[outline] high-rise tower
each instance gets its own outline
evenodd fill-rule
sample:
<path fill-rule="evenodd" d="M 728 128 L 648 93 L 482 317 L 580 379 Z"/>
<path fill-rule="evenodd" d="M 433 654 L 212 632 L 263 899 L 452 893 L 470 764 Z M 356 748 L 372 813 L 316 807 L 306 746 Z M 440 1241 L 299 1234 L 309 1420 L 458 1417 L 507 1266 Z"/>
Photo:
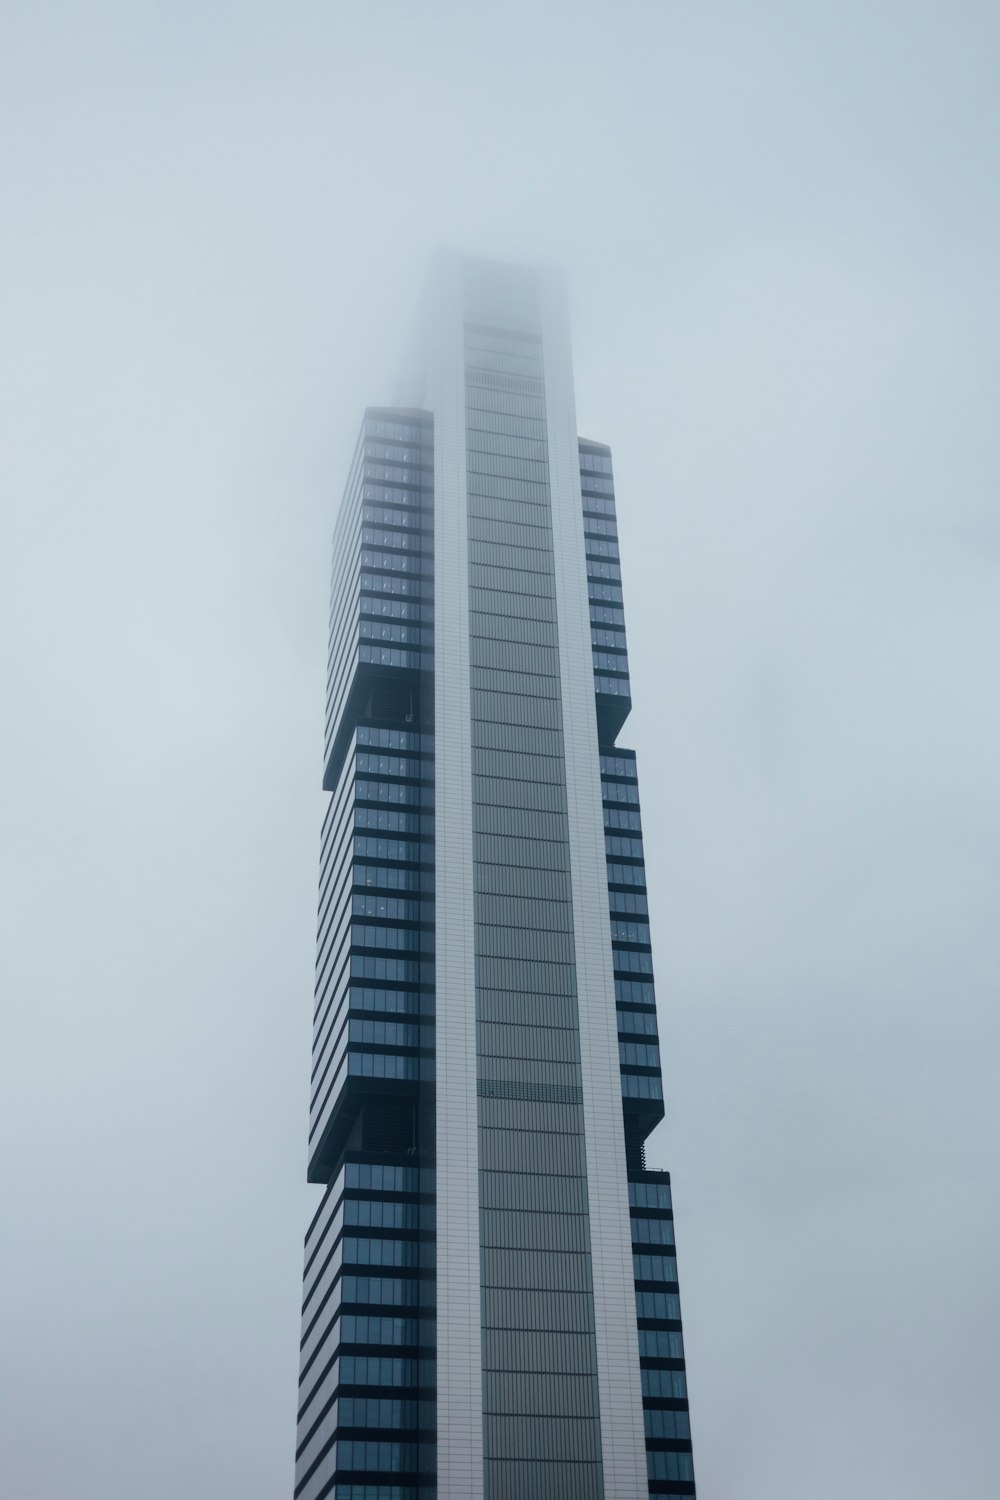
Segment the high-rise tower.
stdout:
<path fill-rule="evenodd" d="M 623 1500 L 694 1493 L 669 1175 L 645 1169 L 643 1142 L 663 1114 L 635 756 L 615 743 L 631 706 L 609 449 L 577 437 L 566 303 L 558 275 L 442 254 L 436 258 L 399 406 L 367 410 L 334 536 L 318 943 L 308 1177 L 327 1186 L 306 1239 L 296 1499 L 313 1500 Z"/>

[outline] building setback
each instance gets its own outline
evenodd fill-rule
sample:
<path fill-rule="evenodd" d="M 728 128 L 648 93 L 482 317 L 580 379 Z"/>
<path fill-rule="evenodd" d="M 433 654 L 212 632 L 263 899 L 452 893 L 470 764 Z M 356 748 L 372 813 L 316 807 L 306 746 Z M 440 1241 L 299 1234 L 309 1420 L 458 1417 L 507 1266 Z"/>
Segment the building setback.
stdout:
<path fill-rule="evenodd" d="M 366 411 L 334 537 L 316 984 L 308 1178 L 326 1188 L 306 1238 L 295 1500 L 623 1500 L 695 1493 L 668 1173 L 645 1170 L 643 1144 L 663 1110 L 635 756 L 616 742 L 631 706 L 610 449 L 577 437 L 566 303 L 558 274 L 438 254 L 398 406 Z"/>

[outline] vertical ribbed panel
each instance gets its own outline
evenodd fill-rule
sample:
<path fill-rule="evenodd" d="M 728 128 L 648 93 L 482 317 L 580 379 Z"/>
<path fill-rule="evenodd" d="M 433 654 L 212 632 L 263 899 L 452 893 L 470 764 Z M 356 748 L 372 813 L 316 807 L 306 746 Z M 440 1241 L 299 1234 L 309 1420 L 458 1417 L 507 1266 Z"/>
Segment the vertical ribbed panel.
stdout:
<path fill-rule="evenodd" d="M 594 1383 L 596 1366 L 585 1174 L 568 1175 L 559 1161 L 560 1145 L 583 1134 L 572 907 L 547 449 L 544 365 L 535 274 L 520 269 L 467 261 L 465 268 L 465 360 L 474 831 L 482 1264 L 485 1489 L 487 1497 L 543 1495 L 553 1500 L 602 1500 L 598 1413 L 572 1415 L 523 1397 L 522 1384 L 548 1396 L 552 1377 Z M 535 1128 L 536 1170 L 518 1171 L 488 1160 L 496 1118 L 515 1133 L 527 1104 L 547 1102 L 547 1122 Z M 545 1288 L 525 1284 L 526 1261 Z"/>
<path fill-rule="evenodd" d="M 603 1462 L 606 1495 L 617 1500 L 638 1500 L 648 1494 L 639 1361 L 633 1289 L 625 1149 L 620 1100 L 618 1049 L 596 720 L 575 406 L 565 294 L 561 276 L 541 272 L 550 476 L 558 617 L 582 1070 Z"/>
<path fill-rule="evenodd" d="M 435 414 L 435 653 L 436 817 L 437 1029 L 436 1147 L 438 1210 L 438 1500 L 478 1500 L 483 1494 L 482 1406 L 473 885 L 473 850 L 470 733 L 468 571 L 461 281 L 459 257 L 442 254 L 435 260 L 430 297 L 432 331 L 427 352 L 427 403 Z"/>

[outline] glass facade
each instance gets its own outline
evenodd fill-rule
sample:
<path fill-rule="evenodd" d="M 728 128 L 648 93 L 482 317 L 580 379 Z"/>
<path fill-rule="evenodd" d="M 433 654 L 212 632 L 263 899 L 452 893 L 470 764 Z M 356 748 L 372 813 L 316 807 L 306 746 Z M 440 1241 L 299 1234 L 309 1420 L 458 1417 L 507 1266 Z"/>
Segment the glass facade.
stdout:
<path fill-rule="evenodd" d="M 643 1142 L 664 1114 L 635 756 L 615 743 L 631 706 L 610 450 L 573 439 L 573 474 L 560 461 L 554 339 L 544 283 L 534 271 L 463 259 L 457 267 L 453 328 L 411 383 L 411 406 L 367 411 L 334 536 L 313 1056 L 308 1177 L 325 1188 L 305 1243 L 296 1500 L 611 1500 L 612 1496 L 695 1494 L 669 1177 L 645 1168 Z M 595 848 L 604 847 L 596 931 L 581 931 L 580 828 L 589 816 Z M 577 680 L 591 696 L 593 813 L 581 812 L 580 744 L 569 741 Z M 621 1197 L 609 1197 L 594 1142 L 595 1099 L 620 1131 Z M 627 1301 L 626 1371 L 608 1357 L 608 1265 Z M 468 945 L 467 984 L 439 989 L 434 937 Z M 626 1463 L 612 1401 L 633 1390 L 635 1453 Z M 467 871 L 469 923 L 463 930 L 444 894 L 457 867 Z M 461 1118 L 472 1132 L 464 1155 L 449 1152 L 441 1121 Z M 594 1013 L 606 1005 L 608 1045 L 595 1047 Z M 568 496 L 580 547 L 571 558 L 565 535 Z M 594 961 L 607 964 L 606 1002 L 593 989 Z M 569 569 L 590 622 L 572 617 Z M 586 651 L 586 678 L 573 676 L 577 650 Z M 473 1393 L 459 1424 L 455 1392 Z M 442 753 L 462 774 L 442 781 Z"/>

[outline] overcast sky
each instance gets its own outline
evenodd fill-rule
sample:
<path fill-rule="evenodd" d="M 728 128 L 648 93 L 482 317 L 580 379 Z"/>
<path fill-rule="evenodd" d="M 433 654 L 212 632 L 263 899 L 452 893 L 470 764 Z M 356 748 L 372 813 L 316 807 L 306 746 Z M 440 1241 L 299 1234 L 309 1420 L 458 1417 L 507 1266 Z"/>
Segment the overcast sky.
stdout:
<path fill-rule="evenodd" d="M 0 1488 L 18 1500 L 287 1500 L 291 1490 L 302 1233 L 318 1194 L 304 1180 L 330 530 L 364 404 L 388 401 L 428 252 L 434 243 L 568 267 L 581 434 L 614 446 L 635 709 L 621 739 L 639 753 L 669 1105 L 649 1159 L 673 1170 L 700 1500 L 995 1500 L 997 1491 L 1000 1048 L 1000 650 L 998 62 L 1000 14 L 993 0 L 444 3 L 5 0 L 0 25 L 2 842 Z"/>

